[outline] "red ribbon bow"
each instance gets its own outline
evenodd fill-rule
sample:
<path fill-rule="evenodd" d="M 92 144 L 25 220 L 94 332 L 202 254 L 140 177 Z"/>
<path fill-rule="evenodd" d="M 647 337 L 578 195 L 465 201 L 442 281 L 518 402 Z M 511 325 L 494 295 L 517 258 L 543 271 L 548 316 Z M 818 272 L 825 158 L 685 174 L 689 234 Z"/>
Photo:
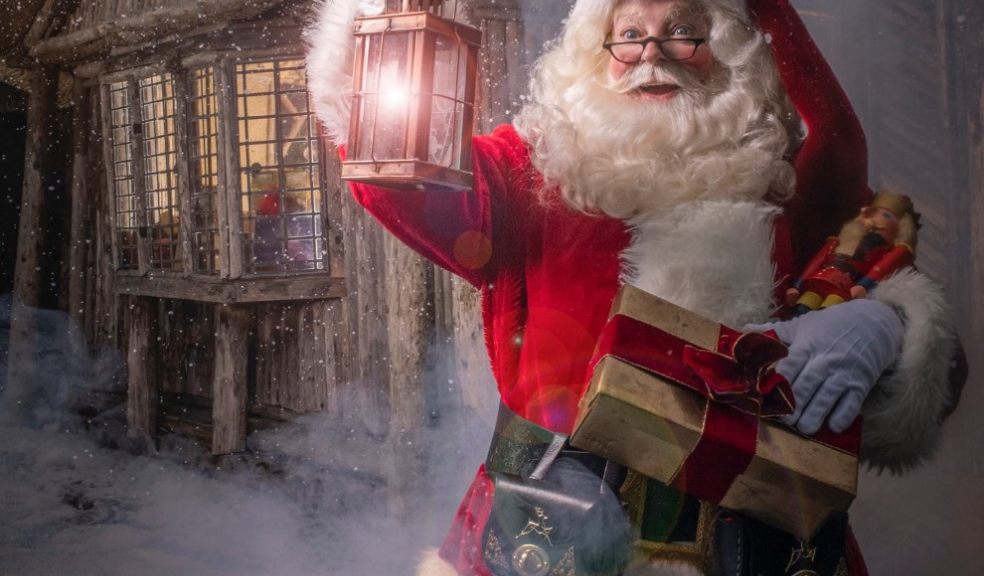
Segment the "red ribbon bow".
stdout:
<path fill-rule="evenodd" d="M 754 333 L 742 334 L 723 328 L 718 351 L 705 350 L 688 344 L 683 349 L 683 363 L 699 377 L 705 390 L 699 392 L 712 401 L 731 405 L 738 409 L 751 414 L 763 416 L 779 416 L 793 413 L 794 401 L 789 381 L 775 371 L 775 364 L 787 355 L 787 348 L 771 333 Z"/>

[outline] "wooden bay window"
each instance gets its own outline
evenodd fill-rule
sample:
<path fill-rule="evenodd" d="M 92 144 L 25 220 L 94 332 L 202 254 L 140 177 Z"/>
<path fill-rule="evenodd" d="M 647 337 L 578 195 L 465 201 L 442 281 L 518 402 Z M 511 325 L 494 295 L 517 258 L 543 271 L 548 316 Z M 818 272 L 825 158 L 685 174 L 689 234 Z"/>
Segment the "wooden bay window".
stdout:
<path fill-rule="evenodd" d="M 184 63 L 119 71 L 103 77 L 104 126 L 107 179 L 114 201 L 114 251 L 118 289 L 121 293 L 229 303 L 337 297 L 345 294 L 340 270 L 330 270 L 329 248 L 323 154 L 309 103 L 303 59 L 298 55 L 215 55 L 211 58 L 198 56 Z"/>

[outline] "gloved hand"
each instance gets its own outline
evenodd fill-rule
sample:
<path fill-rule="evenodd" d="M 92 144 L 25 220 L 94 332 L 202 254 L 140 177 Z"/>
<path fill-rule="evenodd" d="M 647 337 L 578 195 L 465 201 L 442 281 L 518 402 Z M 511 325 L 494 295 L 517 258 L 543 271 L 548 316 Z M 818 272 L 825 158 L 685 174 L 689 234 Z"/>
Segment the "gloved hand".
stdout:
<path fill-rule="evenodd" d="M 847 429 L 860 413 L 864 400 L 884 371 L 895 363 L 901 351 L 904 327 L 897 313 L 884 303 L 869 299 L 858 299 L 808 313 L 790 320 L 744 326 L 745 332 L 775 331 L 782 342 L 789 346 L 789 355 L 776 364 L 776 371 L 791 383 L 796 405 L 794 413 L 783 419 L 785 423 L 809 435 L 816 434 L 829 414 L 829 428 L 836 433 Z"/>

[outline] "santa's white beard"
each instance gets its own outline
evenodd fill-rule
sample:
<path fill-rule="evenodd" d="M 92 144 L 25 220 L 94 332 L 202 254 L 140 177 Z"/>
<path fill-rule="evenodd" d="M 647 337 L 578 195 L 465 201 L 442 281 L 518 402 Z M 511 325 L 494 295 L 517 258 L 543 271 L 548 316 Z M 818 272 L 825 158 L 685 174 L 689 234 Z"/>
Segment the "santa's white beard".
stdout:
<path fill-rule="evenodd" d="M 532 144 L 533 161 L 549 185 L 559 186 L 563 200 L 574 209 L 601 212 L 626 221 L 633 231 L 633 241 L 622 255 L 625 281 L 719 322 L 735 326 L 767 319 L 773 311 L 774 266 L 772 261 L 773 221 L 778 211 L 769 194 L 779 195 L 792 187 L 792 167 L 782 158 L 789 141 L 783 125 L 762 111 L 771 109 L 762 91 L 731 83 L 726 72 L 718 71 L 702 83 L 677 66 L 664 69 L 638 67 L 618 81 L 581 81 L 563 91 L 562 106 L 531 105 L 520 118 L 519 130 Z M 633 93 L 635 88 L 652 82 L 681 86 L 677 94 L 667 101 L 648 101 Z"/>
<path fill-rule="evenodd" d="M 558 186 L 565 201 L 574 209 L 599 212 L 631 222 L 687 201 L 725 199 L 750 200 L 766 198 L 771 192 L 782 194 L 791 186 L 792 168 L 781 158 L 789 139 L 780 124 L 763 114 L 764 104 L 758 92 L 728 81 L 727 73 L 721 69 L 704 81 L 698 81 L 674 64 L 666 68 L 639 67 L 616 83 L 607 77 L 580 82 L 565 89 L 559 104 L 530 104 L 522 113 L 517 127 L 532 146 L 534 164 L 550 186 Z M 643 100 L 633 93 L 635 87 L 654 81 L 682 86 L 672 99 L 664 101 Z"/>

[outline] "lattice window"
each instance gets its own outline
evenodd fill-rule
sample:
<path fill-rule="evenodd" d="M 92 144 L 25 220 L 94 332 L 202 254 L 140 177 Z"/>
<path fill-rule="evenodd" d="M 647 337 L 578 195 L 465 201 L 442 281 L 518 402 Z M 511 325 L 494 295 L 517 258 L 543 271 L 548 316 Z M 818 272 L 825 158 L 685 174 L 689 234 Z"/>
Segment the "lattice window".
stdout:
<path fill-rule="evenodd" d="M 176 151 L 174 83 L 170 74 L 156 74 L 139 80 L 142 126 L 144 188 L 151 245 L 150 264 L 152 269 L 182 271 L 181 253 L 180 218 L 177 179 L 177 155 Z"/>
<path fill-rule="evenodd" d="M 191 180 L 191 235 L 192 263 L 194 272 L 212 275 L 217 274 L 221 266 L 220 239 L 217 207 L 219 180 L 219 168 L 218 111 L 214 68 L 208 67 L 192 71 L 190 82 L 190 98 L 191 104 L 189 109 L 191 130 L 190 162 Z"/>
<path fill-rule="evenodd" d="M 236 65 L 236 112 L 238 123 L 239 153 L 245 270 L 249 274 L 261 274 L 321 270 L 325 268 L 322 223 L 322 182 L 314 124 L 309 109 L 303 60 L 278 60 L 267 62 L 245 63 Z"/>
<path fill-rule="evenodd" d="M 114 220 L 119 290 L 134 294 L 228 302 L 334 297 L 343 291 L 340 275 L 330 270 L 325 204 L 335 200 L 326 196 L 320 144 L 310 108 L 303 60 L 298 57 L 255 58 L 248 54 L 189 55 L 184 64 L 119 71 L 104 79 L 103 94 L 107 113 L 104 155 L 115 202 Z M 191 282 L 174 281 L 175 276 Z"/>
<path fill-rule="evenodd" d="M 115 201 L 115 219 L 117 239 L 117 265 L 120 270 L 138 269 L 138 233 L 143 221 L 143 216 L 140 212 L 134 185 L 133 166 L 131 100 L 128 81 L 110 83 L 109 90 L 109 106 L 111 137 L 112 184 Z"/>

